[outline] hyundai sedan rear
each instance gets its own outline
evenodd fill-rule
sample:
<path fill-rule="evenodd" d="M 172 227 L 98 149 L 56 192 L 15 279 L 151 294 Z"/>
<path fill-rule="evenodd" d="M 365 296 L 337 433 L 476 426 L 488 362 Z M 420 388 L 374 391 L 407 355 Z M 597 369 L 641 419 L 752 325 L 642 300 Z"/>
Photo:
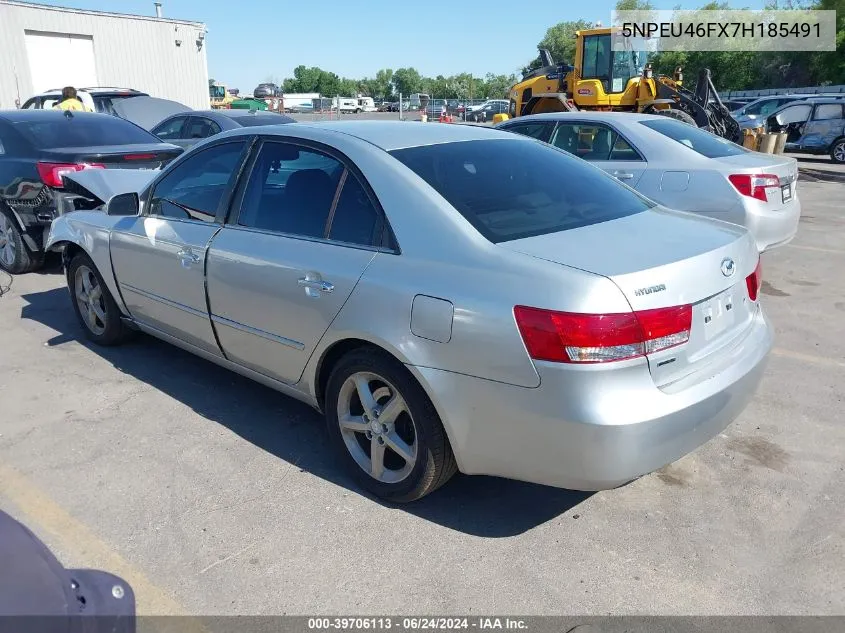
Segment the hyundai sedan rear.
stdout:
<path fill-rule="evenodd" d="M 661 208 L 593 166 L 547 144 L 483 127 L 351 121 L 250 128 L 222 133 L 186 153 L 139 193 L 114 197 L 106 213 L 78 211 L 54 221 L 49 245 L 64 249 L 72 305 L 88 338 L 113 345 L 129 324 L 304 401 L 323 412 L 338 457 L 369 491 L 393 501 L 416 500 L 443 485 L 456 470 L 584 490 L 609 489 L 670 463 L 717 435 L 745 408 L 760 380 L 773 336 L 759 302 L 761 273 L 755 241 L 742 227 Z M 70 174 L 83 187 L 93 173 Z M 213 164 L 215 188 L 201 174 Z"/>

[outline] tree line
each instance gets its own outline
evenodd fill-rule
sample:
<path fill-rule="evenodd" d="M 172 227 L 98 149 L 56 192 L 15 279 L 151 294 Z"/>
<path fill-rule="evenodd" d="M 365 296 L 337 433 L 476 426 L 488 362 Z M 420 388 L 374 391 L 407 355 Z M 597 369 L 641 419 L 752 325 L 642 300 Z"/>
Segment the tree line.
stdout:
<path fill-rule="evenodd" d="M 506 98 L 509 88 L 518 81 L 516 74 L 500 75 L 489 73 L 482 77 L 477 77 L 467 73 L 448 76 L 425 77 L 412 67 L 393 69 L 381 69 L 371 78 L 367 77 L 360 79 L 343 78 L 332 72 L 316 67 L 308 67 L 301 65 L 294 69 L 293 77 L 287 78 L 280 84 L 284 93 L 319 93 L 325 97 L 362 95 L 382 99 L 388 99 L 401 94 L 424 93 L 436 98 L 447 99 Z"/>
<path fill-rule="evenodd" d="M 670 51 L 654 53 L 649 59 L 657 73 L 671 75 L 678 66 L 682 67 L 688 84 L 693 84 L 701 68 L 710 68 L 715 86 L 720 90 L 739 90 L 761 88 L 784 88 L 819 85 L 845 84 L 845 0 L 787 0 L 783 7 L 773 0 L 766 9 L 832 9 L 837 11 L 837 51 L 821 52 L 691 51 L 681 52 Z M 266 81 L 278 84 L 285 93 L 319 93 L 326 97 L 363 95 L 381 99 L 397 98 L 399 94 L 426 93 L 435 98 L 458 99 L 507 98 L 510 87 L 521 79 L 515 74 L 486 74 L 483 78 L 466 72 L 448 76 L 425 77 L 413 67 L 379 70 L 374 76 L 358 79 L 341 77 L 323 68 L 300 65 L 294 69 L 293 76 L 280 81 L 270 77 Z M 555 62 L 575 63 L 575 30 L 593 28 L 594 24 L 583 19 L 558 23 L 548 29 L 538 46 L 549 50 Z M 649 10 L 654 8 L 649 0 L 618 0 L 616 10 Z M 731 8 L 728 2 L 708 2 L 700 10 L 722 10 Z M 538 55 L 521 69 L 523 76 L 541 65 Z"/>

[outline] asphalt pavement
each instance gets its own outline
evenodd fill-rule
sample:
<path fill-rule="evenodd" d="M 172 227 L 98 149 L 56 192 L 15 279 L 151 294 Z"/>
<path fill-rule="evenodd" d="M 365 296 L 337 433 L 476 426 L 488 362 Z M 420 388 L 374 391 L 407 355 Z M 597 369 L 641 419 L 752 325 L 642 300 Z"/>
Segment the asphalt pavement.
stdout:
<path fill-rule="evenodd" d="M 118 348 L 100 348 L 84 343 L 71 309 L 63 276 L 58 269 L 17 277 L 0 306 L 0 507 L 22 520 L 51 546 L 65 565 L 101 567 L 123 576 L 135 588 L 141 614 L 594 614 L 845 614 L 845 427 L 842 422 L 845 375 L 845 188 L 839 183 L 798 181 L 804 213 L 795 242 L 763 256 L 763 303 L 776 329 L 776 342 L 765 378 L 751 405 L 722 435 L 672 465 L 617 490 L 585 494 L 486 477 L 460 476 L 419 504 L 391 506 L 360 493 L 329 450 L 321 419 L 309 408 L 174 347 L 145 336 Z"/>

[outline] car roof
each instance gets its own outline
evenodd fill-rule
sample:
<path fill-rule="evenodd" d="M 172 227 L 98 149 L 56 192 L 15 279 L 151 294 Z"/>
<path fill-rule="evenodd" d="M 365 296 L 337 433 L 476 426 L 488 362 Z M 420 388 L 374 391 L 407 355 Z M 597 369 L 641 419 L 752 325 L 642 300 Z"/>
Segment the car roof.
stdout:
<path fill-rule="evenodd" d="M 358 138 L 386 151 L 422 146 L 465 141 L 491 139 L 519 139 L 528 142 L 532 140 L 525 137 L 483 126 L 456 124 L 424 123 L 413 121 L 394 121 L 359 120 L 355 121 L 326 121 L 303 123 L 281 126 L 290 131 L 294 126 L 311 128 L 341 133 Z M 253 134 L 257 133 L 286 135 L 278 126 L 262 126 L 242 129 L 242 133 Z M 237 132 L 230 132 L 226 134 L 237 134 Z"/>
<path fill-rule="evenodd" d="M 116 96 L 121 95 L 144 96 L 148 96 L 147 94 L 137 90 L 120 88 L 104 87 L 94 87 L 92 88 L 78 88 L 77 91 L 87 93 L 92 96 Z M 62 89 L 51 89 L 35 95 L 36 97 L 55 96 L 62 94 Z"/>
<path fill-rule="evenodd" d="M 837 98 L 827 97 L 825 98 L 810 98 L 797 100 L 785 105 L 793 106 L 798 104 L 817 105 L 831 104 L 842 105 L 845 99 Z"/>
<path fill-rule="evenodd" d="M 550 121 L 573 119 L 602 121 L 604 120 L 630 122 L 660 118 L 666 118 L 659 115 L 625 112 L 578 111 L 574 112 L 555 112 L 523 116 L 513 119 L 509 119 L 501 124 L 502 127 L 506 127 L 512 123 L 522 122 L 534 120 L 552 120 Z"/>

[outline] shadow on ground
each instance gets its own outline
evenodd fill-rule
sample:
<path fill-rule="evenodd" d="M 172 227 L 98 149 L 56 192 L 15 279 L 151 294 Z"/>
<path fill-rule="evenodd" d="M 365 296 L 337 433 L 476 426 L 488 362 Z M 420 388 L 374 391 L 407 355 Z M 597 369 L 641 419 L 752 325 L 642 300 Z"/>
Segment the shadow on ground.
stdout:
<path fill-rule="evenodd" d="M 21 296 L 27 302 L 20 317 L 38 322 L 58 332 L 46 345 L 55 347 L 75 340 L 113 364 L 115 368 L 175 398 L 209 421 L 224 425 L 245 440 L 301 469 L 360 494 L 364 494 L 334 457 L 326 436 L 322 417 L 310 407 L 173 346 L 143 335 L 133 342 L 117 347 L 99 347 L 85 340 L 70 305 L 67 289 L 61 288 Z M 589 493 L 574 492 L 492 477 L 458 475 L 443 488 L 418 502 L 398 507 L 407 512 L 457 531 L 484 537 L 507 537 L 523 533 L 568 511 L 588 497 Z M 372 502 L 389 505 L 373 497 Z"/>

